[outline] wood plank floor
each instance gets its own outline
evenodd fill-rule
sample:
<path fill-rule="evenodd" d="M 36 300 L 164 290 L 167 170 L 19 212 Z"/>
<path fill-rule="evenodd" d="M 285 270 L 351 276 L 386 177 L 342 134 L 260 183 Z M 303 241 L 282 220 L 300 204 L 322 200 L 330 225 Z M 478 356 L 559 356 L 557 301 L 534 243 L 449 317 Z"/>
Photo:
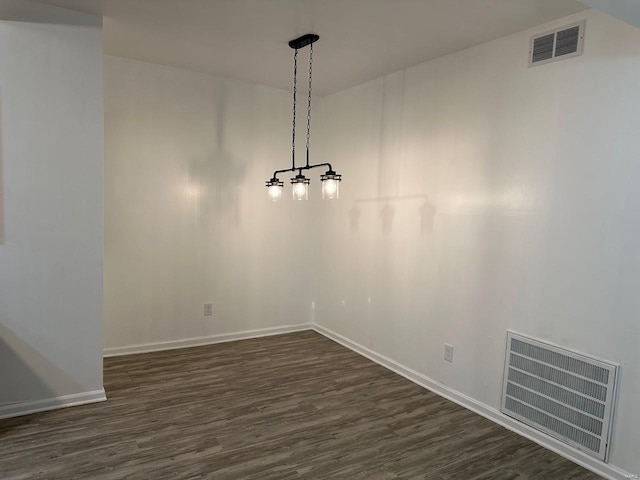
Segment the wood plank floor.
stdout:
<path fill-rule="evenodd" d="M 0 421 L 0 479 L 34 479 L 52 480 L 181 479 L 419 479 L 506 480 L 510 479 L 587 480 L 600 478 L 567 460 L 400 377 L 312 331 L 173 351 L 105 359 L 105 386 L 109 401 Z"/>

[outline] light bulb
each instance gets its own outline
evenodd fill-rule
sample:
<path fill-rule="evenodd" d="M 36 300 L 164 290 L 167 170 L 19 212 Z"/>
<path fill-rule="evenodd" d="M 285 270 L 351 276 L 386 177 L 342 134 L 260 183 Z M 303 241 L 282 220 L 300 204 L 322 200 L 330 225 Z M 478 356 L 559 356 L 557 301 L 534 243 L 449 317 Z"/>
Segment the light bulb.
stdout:
<path fill-rule="evenodd" d="M 270 185 L 268 188 L 268 194 L 270 198 L 272 201 L 276 201 L 281 198 L 282 192 L 282 186 L 278 185 Z"/>
<path fill-rule="evenodd" d="M 341 181 L 341 175 L 332 170 L 331 166 L 329 164 L 329 170 L 325 174 L 321 175 L 322 187 L 322 195 L 323 199 L 337 199 L 339 196 L 339 184 Z"/>
<path fill-rule="evenodd" d="M 332 199 L 337 198 L 338 194 L 338 182 L 334 179 L 327 179 L 322 181 L 323 194 L 323 198 Z"/>
<path fill-rule="evenodd" d="M 293 188 L 293 195 L 294 199 L 299 200 L 307 200 L 308 185 L 304 183 L 294 183 Z"/>

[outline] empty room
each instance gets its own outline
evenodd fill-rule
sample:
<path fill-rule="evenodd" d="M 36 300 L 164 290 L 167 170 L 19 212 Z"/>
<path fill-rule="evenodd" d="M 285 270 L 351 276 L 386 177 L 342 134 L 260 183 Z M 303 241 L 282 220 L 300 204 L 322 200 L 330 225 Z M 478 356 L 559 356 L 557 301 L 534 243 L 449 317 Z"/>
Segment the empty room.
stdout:
<path fill-rule="evenodd" d="M 619 480 L 640 478 L 640 6 L 638 0 L 0 0 L 0 480 L 242 480 L 246 479 L 479 480 Z"/>

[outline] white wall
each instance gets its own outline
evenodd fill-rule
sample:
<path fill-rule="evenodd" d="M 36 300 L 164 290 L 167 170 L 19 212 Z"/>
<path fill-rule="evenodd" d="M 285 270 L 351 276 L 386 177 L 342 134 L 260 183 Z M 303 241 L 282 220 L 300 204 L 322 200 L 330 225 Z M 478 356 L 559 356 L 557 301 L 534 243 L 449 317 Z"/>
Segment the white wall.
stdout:
<path fill-rule="evenodd" d="M 110 348 L 178 340 L 309 322 L 310 285 L 308 242 L 313 238 L 315 220 L 307 214 L 313 203 L 292 202 L 289 187 L 281 203 L 268 202 L 264 183 L 276 169 L 290 166 L 291 97 L 289 92 L 152 64 L 112 57 L 105 57 L 105 309 L 105 348 Z M 203 304 L 213 302 L 214 317 L 203 317 Z M 313 198 L 319 196 L 317 178 Z"/>
<path fill-rule="evenodd" d="M 53 406 L 57 401 L 45 399 L 75 394 L 78 402 L 86 394 L 93 398 L 102 394 L 102 350 L 103 150 L 102 36 L 99 18 L 68 12 L 57 8 L 21 2 L 21 22 L 6 21 L 5 3 L 0 4 L 0 82 L 0 414 L 20 412 L 24 402 L 44 401 L 39 407 Z M 30 22 L 31 15 L 40 23 Z"/>
<path fill-rule="evenodd" d="M 584 56 L 533 68 L 526 68 L 530 36 L 571 21 L 566 19 L 408 69 L 323 99 L 323 157 L 344 175 L 340 202 L 322 206 L 322 262 L 316 283 L 316 322 L 490 407 L 499 409 L 506 329 L 511 329 L 622 364 L 611 462 L 626 471 L 640 473 L 640 411 L 640 297 L 637 292 L 640 279 L 640 145 L 638 141 L 640 101 L 640 31 L 594 10 L 573 18 L 587 18 Z M 443 362 L 443 343 L 455 346 L 455 363 Z"/>

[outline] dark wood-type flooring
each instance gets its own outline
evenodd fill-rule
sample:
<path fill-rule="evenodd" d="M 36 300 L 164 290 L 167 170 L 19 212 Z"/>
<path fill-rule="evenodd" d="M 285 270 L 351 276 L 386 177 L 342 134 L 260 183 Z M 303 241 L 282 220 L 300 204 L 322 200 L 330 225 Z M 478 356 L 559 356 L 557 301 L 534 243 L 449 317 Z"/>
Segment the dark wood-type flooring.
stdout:
<path fill-rule="evenodd" d="M 600 478 L 569 461 L 513 433 L 410 382 L 312 331 L 194 348 L 105 359 L 104 383 L 109 400 L 103 403 L 64 409 L 0 421 L 0 476 L 1 480 L 34 479 L 58 480 L 173 479 L 361 479 L 372 480 L 395 479 L 589 480 Z"/>

